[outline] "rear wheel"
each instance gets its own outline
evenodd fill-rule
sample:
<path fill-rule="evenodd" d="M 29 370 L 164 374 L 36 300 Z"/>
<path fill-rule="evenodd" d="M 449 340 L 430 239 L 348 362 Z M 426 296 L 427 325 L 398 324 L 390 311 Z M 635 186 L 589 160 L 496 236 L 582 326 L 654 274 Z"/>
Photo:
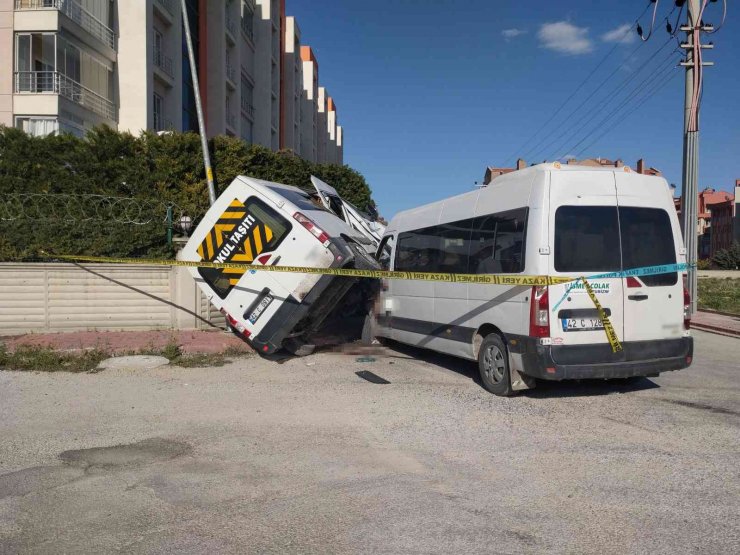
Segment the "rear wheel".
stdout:
<path fill-rule="evenodd" d="M 481 379 L 486 389 L 495 394 L 501 396 L 510 396 L 514 393 L 512 389 L 507 349 L 502 339 L 497 334 L 489 334 L 483 341 L 480 347 L 478 358 L 479 368 Z"/>

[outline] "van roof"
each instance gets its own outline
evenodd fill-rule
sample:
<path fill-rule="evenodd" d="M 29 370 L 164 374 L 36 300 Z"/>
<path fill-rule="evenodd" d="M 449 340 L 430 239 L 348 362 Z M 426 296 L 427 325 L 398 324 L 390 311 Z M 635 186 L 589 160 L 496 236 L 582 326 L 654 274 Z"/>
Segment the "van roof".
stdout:
<path fill-rule="evenodd" d="M 664 180 L 663 177 L 644 174 L 638 174 L 628 166 L 616 167 L 612 166 L 598 167 L 574 164 L 567 164 L 556 162 L 544 162 L 498 176 L 491 183 L 480 189 L 466 192 L 403 211 L 399 212 L 391 219 L 391 223 L 400 218 L 405 219 L 444 203 L 452 199 L 459 199 L 468 196 L 471 200 L 476 199 L 482 190 L 491 190 L 525 178 L 531 179 L 534 174 L 555 171 L 575 172 L 630 173 L 636 176 L 647 178 Z M 392 230 L 389 226 L 388 231 Z"/>

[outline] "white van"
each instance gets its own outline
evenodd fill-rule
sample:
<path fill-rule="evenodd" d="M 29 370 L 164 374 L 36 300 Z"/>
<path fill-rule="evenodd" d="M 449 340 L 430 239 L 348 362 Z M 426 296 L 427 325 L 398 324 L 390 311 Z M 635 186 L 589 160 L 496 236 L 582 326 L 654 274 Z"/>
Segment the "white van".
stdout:
<path fill-rule="evenodd" d="M 190 261 L 229 262 L 264 266 L 271 265 L 340 268 L 378 269 L 378 265 L 360 244 L 365 238 L 319 204 L 314 203 L 310 195 L 296 187 L 241 176 L 236 178 L 210 208 L 181 253 L 179 258 Z M 308 354 L 312 349 L 310 337 L 358 280 L 350 278 L 309 274 L 258 271 L 243 269 L 192 268 L 191 272 L 209 301 L 224 314 L 230 325 L 260 353 L 271 354 L 282 348 L 299 355 Z"/>
<path fill-rule="evenodd" d="M 501 396 L 534 386 L 534 378 L 549 380 L 650 376 L 691 365 L 693 345 L 689 332 L 689 299 L 681 275 L 675 272 L 647 276 L 588 280 L 609 318 L 624 349 L 613 353 L 596 309 L 583 285 L 562 284 L 541 287 L 392 280 L 385 280 L 372 318 L 365 327 L 369 334 L 478 361 L 482 381 L 488 390 Z M 596 168 L 553 163 L 534 166 L 498 177 L 488 187 L 400 213 L 391 220 L 377 254 L 383 268 L 401 271 L 523 275 L 588 276 L 648 266 L 685 263 L 685 255 L 680 228 L 669 187 L 663 178 L 635 174 L 627 168 Z"/>
<path fill-rule="evenodd" d="M 324 206 L 368 239 L 368 243 L 371 247 L 371 253 L 375 252 L 385 232 L 385 226 L 375 220 L 378 219 L 365 214 L 356 207 L 341 197 L 335 189 L 325 182 L 312 175 L 310 178 L 320 201 Z"/>

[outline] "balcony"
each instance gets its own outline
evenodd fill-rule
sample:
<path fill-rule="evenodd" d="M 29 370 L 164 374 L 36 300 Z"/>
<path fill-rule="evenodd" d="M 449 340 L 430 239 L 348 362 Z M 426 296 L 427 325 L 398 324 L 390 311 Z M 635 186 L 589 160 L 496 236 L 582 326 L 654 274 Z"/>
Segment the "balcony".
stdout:
<path fill-rule="evenodd" d="M 155 49 L 153 53 L 153 62 L 155 67 L 162 71 L 165 75 L 171 79 L 174 79 L 173 62 L 172 58 L 168 56 L 164 55 L 161 49 Z"/>
<path fill-rule="evenodd" d="M 231 89 L 236 89 L 236 70 L 231 64 L 227 62 L 226 65 L 226 73 L 227 83 Z"/>
<path fill-rule="evenodd" d="M 232 130 L 236 130 L 236 118 L 234 114 L 228 113 L 226 115 L 226 122 L 227 126 L 231 128 Z"/>
<path fill-rule="evenodd" d="M 110 28 L 94 16 L 79 4 L 73 0 L 15 0 L 15 10 L 19 11 L 30 10 L 55 9 L 66 15 L 70 19 L 114 50 L 115 48 L 115 35 Z"/>
<path fill-rule="evenodd" d="M 242 113 L 248 115 L 253 121 L 254 117 L 254 106 L 250 103 L 248 99 L 242 97 L 241 102 L 241 107 Z"/>
<path fill-rule="evenodd" d="M 15 80 L 14 87 L 15 93 L 48 94 L 55 94 L 63 97 L 99 115 L 114 121 L 116 120 L 116 111 L 114 103 L 63 74 L 53 71 L 24 71 L 14 73 Z"/>
<path fill-rule="evenodd" d="M 160 15 L 168 24 L 172 24 L 176 13 L 176 9 L 175 7 L 174 0 L 155 0 L 153 4 L 154 8 Z"/>
<path fill-rule="evenodd" d="M 237 37 L 236 25 L 232 17 L 227 15 L 226 18 L 225 23 L 226 37 L 229 41 L 231 45 L 236 45 L 236 35 Z"/>
<path fill-rule="evenodd" d="M 252 17 L 243 17 L 241 20 L 241 31 L 250 42 L 254 43 L 253 19 L 253 15 Z"/>

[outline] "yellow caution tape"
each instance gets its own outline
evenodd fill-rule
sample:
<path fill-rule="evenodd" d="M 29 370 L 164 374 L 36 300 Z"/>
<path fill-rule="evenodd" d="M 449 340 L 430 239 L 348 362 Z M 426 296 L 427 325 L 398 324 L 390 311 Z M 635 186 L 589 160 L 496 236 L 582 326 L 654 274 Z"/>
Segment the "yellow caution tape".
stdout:
<path fill-rule="evenodd" d="M 295 266 L 268 266 L 248 264 L 174 260 L 59 255 L 52 255 L 41 252 L 44 256 L 76 262 L 112 263 L 177 267 L 231 269 L 286 273 L 296 273 L 365 278 L 414 280 L 436 282 L 501 285 L 512 285 L 539 286 L 561 284 L 582 279 L 590 298 L 594 304 L 604 325 L 605 332 L 613 352 L 622 351 L 622 346 L 608 317 L 599 302 L 586 278 L 562 277 L 539 275 L 499 274 L 456 274 L 357 269 L 349 268 L 322 268 Z"/>
<path fill-rule="evenodd" d="M 621 352 L 623 348 L 611 323 L 606 313 L 597 298 L 591 286 L 585 277 L 578 278 L 583 282 L 587 292 L 591 300 L 594 304 L 602 321 L 606 335 L 612 350 L 614 353 Z"/>

